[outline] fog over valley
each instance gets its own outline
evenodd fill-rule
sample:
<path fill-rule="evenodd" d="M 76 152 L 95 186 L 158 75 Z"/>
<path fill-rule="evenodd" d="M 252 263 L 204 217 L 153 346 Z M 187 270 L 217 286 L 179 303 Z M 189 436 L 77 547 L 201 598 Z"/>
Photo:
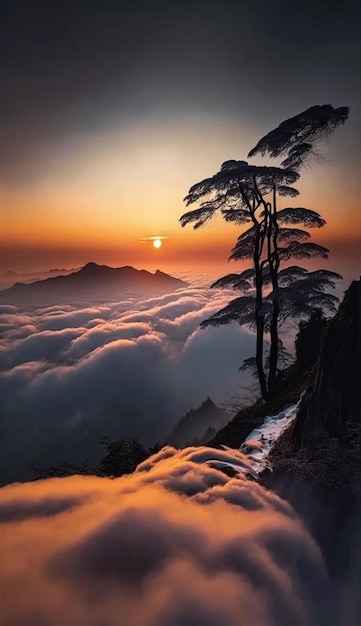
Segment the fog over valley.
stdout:
<path fill-rule="evenodd" d="M 165 441 L 178 420 L 189 410 L 198 406 L 210 395 L 216 403 L 227 402 L 249 378 L 237 372 L 244 358 L 251 355 L 254 348 L 254 333 L 236 325 L 215 329 L 200 329 L 198 324 L 228 301 L 230 292 L 189 285 L 172 293 L 146 298 L 132 295 L 124 300 L 95 302 L 88 306 L 70 304 L 23 308 L 0 304 L 0 326 L 2 338 L 0 356 L 1 369 L 0 378 L 3 432 L 2 443 L 3 482 L 34 477 L 30 465 L 43 466 L 66 460 L 80 462 L 85 459 L 95 463 L 102 451 L 99 437 L 126 438 L 136 437 L 145 445 Z"/>
<path fill-rule="evenodd" d="M 210 448 L 188 448 L 180 451 L 167 447 L 139 466 L 135 473 L 116 479 L 78 476 L 7 486 L 0 491 L 0 507 L 5 545 L 1 586 L 8 599 L 3 615 L 6 623 L 20 625 L 33 623 L 57 626 L 97 626 L 101 624 L 139 626 L 250 626 L 356 626 L 353 616 L 357 611 L 356 576 L 354 588 L 342 580 L 336 585 L 329 575 L 319 548 L 290 505 L 271 492 L 242 476 L 231 479 L 214 467 L 214 460 L 228 456 Z M 18 584 L 22 587 L 22 602 L 16 602 Z"/>

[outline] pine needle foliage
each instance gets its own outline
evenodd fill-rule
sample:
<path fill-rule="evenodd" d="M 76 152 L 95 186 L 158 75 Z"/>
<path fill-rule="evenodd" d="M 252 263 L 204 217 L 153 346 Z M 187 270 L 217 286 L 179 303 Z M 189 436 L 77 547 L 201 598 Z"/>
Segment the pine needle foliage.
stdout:
<path fill-rule="evenodd" d="M 180 217 L 181 226 L 192 224 L 194 229 L 201 228 L 218 213 L 228 222 L 247 228 L 241 232 L 229 256 L 229 260 L 240 261 L 251 260 L 251 266 L 239 273 L 228 274 L 214 282 L 212 288 L 231 288 L 241 293 L 226 306 L 201 323 L 201 327 L 222 325 L 233 322 L 254 327 L 256 331 L 256 354 L 252 365 L 256 370 L 263 399 L 268 400 L 275 394 L 284 350 L 279 335 L 281 325 L 290 318 L 298 322 L 311 316 L 315 309 L 334 312 L 338 300 L 326 290 L 335 287 L 335 280 L 343 278 L 338 274 L 322 269 L 311 272 L 297 265 L 285 267 L 292 259 L 310 260 L 319 257 L 327 260 L 329 249 L 311 241 L 308 229 L 323 227 L 327 223 L 315 210 L 296 206 L 279 207 L 279 198 L 294 198 L 300 194 L 294 186 L 300 178 L 299 169 L 321 155 L 317 150 L 321 141 L 347 120 L 349 110 L 346 106 L 335 109 L 330 105 L 317 105 L 283 122 L 275 129 L 263 137 L 249 153 L 248 158 L 258 155 L 284 158 L 279 166 L 254 165 L 242 160 L 229 160 L 224 162 L 217 173 L 193 185 L 184 199 L 186 206 L 199 205 Z M 270 334 L 270 347 L 268 356 L 265 349 L 265 333 Z"/>

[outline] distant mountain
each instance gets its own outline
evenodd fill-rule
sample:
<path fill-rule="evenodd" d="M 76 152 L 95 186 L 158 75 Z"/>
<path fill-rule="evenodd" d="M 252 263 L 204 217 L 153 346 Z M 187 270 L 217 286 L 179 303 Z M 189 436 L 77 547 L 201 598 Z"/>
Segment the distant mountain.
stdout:
<path fill-rule="evenodd" d="M 27 277 L 34 277 L 34 278 L 52 273 L 63 273 L 63 274 L 77 271 L 82 268 L 78 267 L 76 268 L 67 269 L 65 268 L 52 268 L 48 270 L 42 270 L 30 272 L 17 272 L 12 270 L 8 270 L 4 273 L 0 275 L 10 277 L 14 276 Z"/>
<path fill-rule="evenodd" d="M 197 409 L 190 410 L 178 423 L 169 436 L 168 441 L 171 444 L 180 447 L 184 447 L 188 445 L 204 445 L 215 435 L 218 430 L 224 426 L 230 419 L 228 414 L 214 404 L 212 400 L 208 397 Z"/>
<path fill-rule="evenodd" d="M 71 268 L 70 270 L 65 268 L 52 268 L 48 270 L 48 273 L 68 273 L 77 271 L 81 269 L 80 267 L 78 268 Z"/>
<path fill-rule="evenodd" d="M 179 288 L 187 286 L 186 282 L 173 277 L 158 270 L 153 274 L 145 270 L 138 270 L 129 266 L 114 268 L 90 262 L 79 270 L 66 275 L 58 276 L 30 283 L 16 283 L 11 287 L 0 292 L 0 302 L 15 304 L 40 304 L 98 298 L 104 299 L 115 298 L 131 292 L 151 294 L 171 292 Z"/>

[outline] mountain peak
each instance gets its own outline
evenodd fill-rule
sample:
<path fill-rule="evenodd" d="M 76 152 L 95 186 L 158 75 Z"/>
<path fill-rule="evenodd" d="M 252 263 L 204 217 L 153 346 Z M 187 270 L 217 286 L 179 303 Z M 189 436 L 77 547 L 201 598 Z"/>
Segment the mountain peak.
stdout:
<path fill-rule="evenodd" d="M 169 436 L 169 444 L 183 447 L 187 445 L 205 445 L 212 436 L 208 436 L 211 428 L 213 435 L 229 421 L 229 416 L 208 397 L 198 408 L 190 410 L 177 424 Z"/>
<path fill-rule="evenodd" d="M 101 267 L 105 267 L 106 266 L 101 266 L 97 264 L 94 262 L 87 262 L 80 270 L 80 272 L 86 272 L 99 270 Z"/>

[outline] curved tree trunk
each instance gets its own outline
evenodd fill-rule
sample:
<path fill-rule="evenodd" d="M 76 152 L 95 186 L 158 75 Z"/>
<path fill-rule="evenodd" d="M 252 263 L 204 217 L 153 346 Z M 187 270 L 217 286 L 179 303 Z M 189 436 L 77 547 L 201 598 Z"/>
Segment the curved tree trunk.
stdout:
<path fill-rule="evenodd" d="M 263 362 L 263 346 L 264 326 L 264 322 L 263 315 L 259 313 L 256 308 L 256 363 L 257 371 L 261 392 L 262 397 L 265 401 L 269 398 L 266 376 L 264 371 Z"/>
<path fill-rule="evenodd" d="M 267 381 L 264 369 L 263 361 L 264 345 L 264 323 L 263 300 L 263 282 L 261 258 L 264 240 L 264 233 L 262 233 L 260 225 L 255 218 L 253 219 L 256 232 L 254 246 L 253 260 L 254 264 L 255 272 L 256 298 L 255 314 L 256 326 L 256 364 L 258 377 L 262 398 L 267 401 L 268 397 L 268 390 Z M 265 218 L 265 224 L 267 224 L 268 217 L 266 213 Z"/>
<path fill-rule="evenodd" d="M 278 229 L 276 206 L 276 190 L 274 186 L 273 193 L 273 208 L 270 207 L 270 221 L 268 233 L 268 250 L 269 264 L 273 291 L 275 295 L 273 301 L 273 310 L 270 328 L 270 341 L 271 339 L 268 381 L 268 386 L 269 396 L 273 397 L 276 391 L 278 372 L 279 342 L 278 327 L 280 308 L 277 292 L 279 287 L 278 282 L 278 274 L 280 262 L 279 258 L 277 241 Z"/>

